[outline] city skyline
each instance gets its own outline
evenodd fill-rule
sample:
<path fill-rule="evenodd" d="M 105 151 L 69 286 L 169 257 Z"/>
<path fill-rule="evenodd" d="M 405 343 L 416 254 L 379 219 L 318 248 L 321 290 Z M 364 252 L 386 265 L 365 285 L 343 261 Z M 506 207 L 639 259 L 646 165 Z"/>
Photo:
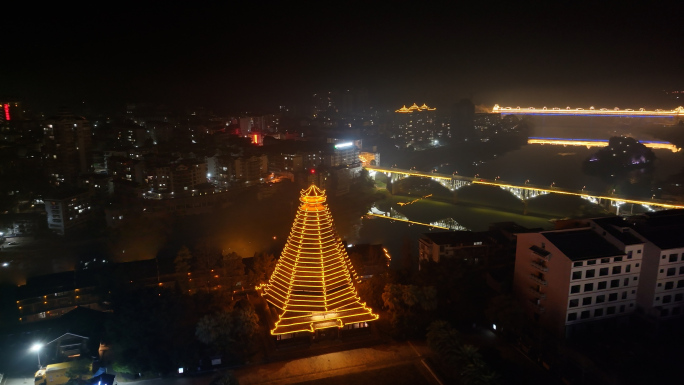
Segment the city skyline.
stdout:
<path fill-rule="evenodd" d="M 682 88 L 677 47 L 678 26 L 675 20 L 679 6 L 636 8 L 592 5 L 589 13 L 585 6 L 550 5 L 542 9 L 538 7 L 465 6 L 455 11 L 446 5 L 337 3 L 324 10 L 312 10 L 299 3 L 262 6 L 244 5 L 227 8 L 212 5 L 117 8 L 102 14 L 86 8 L 69 7 L 32 11 L 18 10 L 0 27 L 8 38 L 3 42 L 9 59 L 0 64 L 4 80 L 3 95 L 16 98 L 37 109 L 44 110 L 85 101 L 96 108 L 118 106 L 126 102 L 162 102 L 176 106 L 203 105 L 219 111 L 267 109 L 304 102 L 311 93 L 337 89 L 360 88 L 369 90 L 370 103 L 381 109 L 396 108 L 405 103 L 420 102 L 445 108 L 465 97 L 484 105 L 617 105 L 623 108 L 671 108 L 679 104 L 663 93 Z"/>
<path fill-rule="evenodd" d="M 535 384 L 651 383 L 654 378 L 678 378 L 684 331 L 684 121 L 680 5 L 548 3 L 334 2 L 289 2 L 187 3 L 154 2 L 33 5 L 2 5 L 0 79 L 0 385 L 42 385 L 113 384 L 115 377 L 157 385 L 173 382 L 202 385 L 274 383 Z"/>

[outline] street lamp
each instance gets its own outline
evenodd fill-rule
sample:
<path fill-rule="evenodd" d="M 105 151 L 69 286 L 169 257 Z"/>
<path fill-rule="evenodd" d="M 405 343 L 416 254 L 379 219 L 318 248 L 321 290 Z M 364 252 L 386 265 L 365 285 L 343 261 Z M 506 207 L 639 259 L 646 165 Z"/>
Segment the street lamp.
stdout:
<path fill-rule="evenodd" d="M 41 366 L 40 359 L 40 351 L 43 346 L 44 345 L 40 343 L 36 343 L 31 346 L 30 351 L 33 352 L 35 351 L 37 354 L 39 368 L 39 370 Z"/>

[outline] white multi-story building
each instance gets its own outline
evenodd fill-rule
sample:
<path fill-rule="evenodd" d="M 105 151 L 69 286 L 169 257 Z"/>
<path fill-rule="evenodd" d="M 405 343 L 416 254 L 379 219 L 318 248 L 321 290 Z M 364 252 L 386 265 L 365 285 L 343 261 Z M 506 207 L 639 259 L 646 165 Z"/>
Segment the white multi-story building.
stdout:
<path fill-rule="evenodd" d="M 684 210 L 671 210 L 662 212 L 648 213 L 629 218 L 612 217 L 592 219 L 582 224 L 583 228 L 523 234 L 518 235 L 516 255 L 514 286 L 517 297 L 522 301 L 530 315 L 543 326 L 561 335 L 566 335 L 595 321 L 634 313 L 653 321 L 665 321 L 684 316 Z"/>
<path fill-rule="evenodd" d="M 577 229 L 518 234 L 514 279 L 514 288 L 517 298 L 521 300 L 530 316 L 542 326 L 559 335 L 568 335 L 592 321 L 609 319 L 635 312 L 640 273 L 643 242 L 629 245 L 628 250 L 620 249 L 595 230 L 588 228 Z"/>
<path fill-rule="evenodd" d="M 340 166 L 353 167 L 359 167 L 361 163 L 359 159 L 359 149 L 354 142 L 350 141 L 348 142 L 343 142 L 335 143 L 328 153 L 325 156 L 323 164 L 328 167 L 336 167 Z"/>
<path fill-rule="evenodd" d="M 684 316 L 684 210 L 673 210 L 645 215 L 633 221 L 634 229 L 638 235 L 645 243 L 641 281 L 637 299 L 639 311 L 643 313 L 646 318 L 658 320 L 667 320 Z"/>
<path fill-rule="evenodd" d="M 59 235 L 64 235 L 74 228 L 84 226 L 92 214 L 91 201 L 91 194 L 88 192 L 77 192 L 75 193 L 65 193 L 50 197 L 46 197 L 44 200 L 48 226 L 49 230 Z"/>

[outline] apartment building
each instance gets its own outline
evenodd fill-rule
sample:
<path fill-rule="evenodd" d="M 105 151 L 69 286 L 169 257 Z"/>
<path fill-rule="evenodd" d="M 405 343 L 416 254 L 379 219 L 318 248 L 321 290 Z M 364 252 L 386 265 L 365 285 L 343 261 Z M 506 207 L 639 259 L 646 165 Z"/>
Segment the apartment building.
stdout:
<path fill-rule="evenodd" d="M 633 313 L 636 309 L 636 303 L 643 253 L 643 242 L 637 239 L 622 249 L 606 239 L 610 232 L 597 229 L 586 228 L 518 234 L 514 279 L 514 290 L 529 316 L 557 335 L 566 336 L 585 328 L 593 321 L 613 319 Z"/>
<path fill-rule="evenodd" d="M 242 157 L 234 159 L 234 165 L 233 170 L 235 179 L 239 181 L 250 183 L 259 183 L 268 173 L 268 159 L 267 155 L 263 154 L 258 156 Z"/>
<path fill-rule="evenodd" d="M 419 259 L 420 263 L 429 261 L 438 262 L 446 258 L 457 258 L 467 263 L 477 264 L 487 258 L 493 245 L 488 232 L 454 231 L 442 232 L 424 233 L 419 240 Z"/>
<path fill-rule="evenodd" d="M 47 216 L 47 223 L 49 230 L 59 235 L 65 235 L 74 229 L 84 226 L 92 216 L 92 197 L 90 192 L 86 191 L 67 191 L 52 194 L 44 199 L 45 209 Z"/>
<path fill-rule="evenodd" d="M 645 244 L 642 270 L 637 302 L 639 312 L 649 319 L 660 322 L 684 316 L 684 210 L 670 210 L 640 216 L 631 220 L 635 233 Z"/>

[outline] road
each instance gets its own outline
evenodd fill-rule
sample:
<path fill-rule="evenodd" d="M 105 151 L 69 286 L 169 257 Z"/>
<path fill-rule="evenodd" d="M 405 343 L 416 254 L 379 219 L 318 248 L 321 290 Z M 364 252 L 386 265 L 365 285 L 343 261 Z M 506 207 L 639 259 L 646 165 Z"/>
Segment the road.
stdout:
<path fill-rule="evenodd" d="M 347 375 L 385 368 L 414 365 L 422 375 L 425 384 L 441 384 L 423 360 L 423 355 L 427 353 L 428 349 L 423 343 L 388 343 L 367 348 L 363 348 L 331 353 L 283 362 L 277 362 L 251 366 L 239 369 L 235 373 L 239 380 L 241 385 L 254 385 L 258 384 L 281 385 L 291 384 Z"/>
<path fill-rule="evenodd" d="M 383 369 L 400 368 L 412 370 L 419 379 L 424 381 L 415 384 L 438 385 L 443 385 L 428 366 L 423 357 L 429 350 L 424 343 L 416 342 L 410 343 L 404 342 L 382 344 L 371 347 L 324 354 L 311 357 L 261 364 L 249 365 L 236 370 L 235 374 L 241 385 L 251 385 L 262 384 L 277 385 L 294 384 L 302 382 L 318 380 L 333 377 L 338 377 Z M 208 385 L 215 374 L 208 373 L 200 376 L 161 378 L 128 382 L 119 381 L 119 385 Z M 6 383 L 0 385 L 33 385 L 33 378 L 6 378 Z M 400 380 L 393 383 L 402 383 Z"/>

